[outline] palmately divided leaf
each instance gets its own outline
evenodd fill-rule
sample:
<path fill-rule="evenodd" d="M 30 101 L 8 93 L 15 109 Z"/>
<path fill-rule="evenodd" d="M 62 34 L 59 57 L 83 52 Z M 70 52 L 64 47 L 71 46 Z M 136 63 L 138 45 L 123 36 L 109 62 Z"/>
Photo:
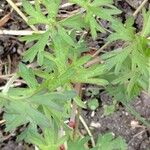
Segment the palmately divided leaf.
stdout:
<path fill-rule="evenodd" d="M 50 18 L 55 19 L 57 15 L 61 1 L 62 0 L 42 0 L 41 2 L 43 3 L 41 4 L 45 4 L 43 5 L 47 8 L 48 14 L 48 18 Z"/>
<path fill-rule="evenodd" d="M 89 28 L 90 28 L 93 39 L 95 39 L 97 36 L 97 31 L 99 31 L 105 33 L 105 28 L 103 27 L 98 23 L 96 18 L 100 18 L 106 20 L 111 21 L 115 20 L 113 19 L 113 15 L 119 14 L 122 12 L 114 6 L 112 5 L 113 1 L 112 0 L 108 0 L 104 1 L 105 0 L 96 1 L 98 0 L 91 2 L 92 1 L 87 1 L 71 0 L 71 2 L 74 2 L 81 6 L 85 9 L 86 13 L 84 17 L 85 22 Z M 107 6 L 109 8 L 103 8 L 103 6 Z"/>
<path fill-rule="evenodd" d="M 46 32 L 40 35 L 40 38 L 39 38 L 37 43 L 35 44 L 24 53 L 24 61 L 28 61 L 32 62 L 37 55 L 38 62 L 41 66 L 42 65 L 44 60 L 44 57 L 43 52 L 46 45 L 48 41 L 49 37 L 49 31 Z"/>
<path fill-rule="evenodd" d="M 50 123 L 46 116 L 38 110 L 38 108 L 40 105 L 45 107 L 49 110 L 51 114 L 50 116 L 52 116 L 56 119 L 54 120 L 60 121 L 61 118 L 64 117 L 65 108 L 65 104 L 73 98 L 76 97 L 76 93 L 73 91 L 55 92 L 51 93 L 39 92 L 38 94 L 34 94 L 32 91 L 32 95 L 29 91 L 25 92 L 21 89 L 19 87 L 20 92 L 16 96 L 13 91 L 17 91 L 17 89 L 13 90 L 8 93 L 8 96 L 2 95 L 0 95 L 0 96 L 4 102 L 5 101 L 8 103 L 4 106 L 6 107 L 4 118 L 7 120 L 6 125 L 6 130 L 8 131 L 12 130 L 21 125 L 29 123 L 34 125 L 37 126 L 37 125 L 43 128 L 47 127 L 51 124 Z M 29 92 L 29 93 L 27 96 L 26 94 Z M 23 91 L 22 93 L 21 95 L 21 91 Z"/>
<path fill-rule="evenodd" d="M 111 83 L 117 85 L 115 86 L 119 86 L 119 84 L 126 85 L 126 93 L 129 97 L 129 99 L 132 99 L 130 98 L 138 95 L 141 89 L 141 86 L 144 86 L 144 90 L 147 87 L 144 82 L 143 77 L 147 76 L 149 68 L 148 66 L 149 62 L 149 58 L 150 54 L 149 49 L 150 51 L 149 45 L 149 41 L 146 36 L 142 35 L 143 33 L 148 31 L 149 27 L 149 12 L 147 12 L 143 11 L 145 22 L 144 27 L 145 27 L 147 31 L 143 30 L 140 34 L 136 34 L 135 32 L 135 28 L 133 28 L 134 20 L 131 16 L 126 20 L 125 24 L 123 24 L 117 20 L 112 22 L 112 29 L 115 31 L 108 37 L 108 41 L 111 42 L 118 40 L 121 40 L 125 42 L 120 50 L 115 50 L 111 52 L 105 54 L 101 57 L 105 60 L 106 67 L 112 76 L 114 76 L 110 78 L 113 79 Z"/>
<path fill-rule="evenodd" d="M 44 15 L 39 7 L 35 7 L 35 8 L 26 0 L 21 1 L 23 2 L 23 6 L 27 14 L 30 15 L 28 22 L 30 24 L 39 24 L 37 23 L 45 24 L 49 24 L 49 21 L 48 20 Z M 36 3 L 39 3 L 37 0 Z"/>
<path fill-rule="evenodd" d="M 95 7 L 97 8 L 91 8 L 95 15 L 99 17 L 104 20 L 113 21 L 114 21 L 113 15 L 116 15 L 121 13 L 122 12 L 115 7 L 105 8 L 101 8 Z"/>
<path fill-rule="evenodd" d="M 126 140 L 121 139 L 123 138 L 121 137 L 114 138 L 112 134 L 113 133 L 107 133 L 101 136 L 99 136 L 97 143 L 97 148 L 103 150 L 112 150 L 116 149 L 123 150 L 127 150 L 127 145 L 125 141 Z"/>
<path fill-rule="evenodd" d="M 6 112 L 4 116 L 4 117 L 7 121 L 6 122 L 6 131 L 11 131 L 18 127 L 18 126 L 28 123 L 28 122 L 31 123 L 38 125 L 41 127 L 49 127 L 49 120 L 43 115 L 45 114 L 43 114 L 27 103 L 25 102 L 17 101 L 13 101 L 15 102 L 10 102 L 10 104 L 6 106 Z"/>
<path fill-rule="evenodd" d="M 57 134 L 54 127 L 49 128 L 45 128 L 43 131 L 43 135 L 39 134 L 37 129 L 35 129 L 31 126 L 29 126 L 24 132 L 19 135 L 19 140 L 24 140 L 28 143 L 32 143 L 38 147 L 42 150 L 57 150 L 61 144 L 62 145 L 67 139 L 67 136 L 64 136 L 60 137 L 58 133 Z"/>
<path fill-rule="evenodd" d="M 111 70 L 114 66 L 115 68 L 115 74 L 118 74 L 122 68 L 122 65 L 126 59 L 129 55 L 131 51 L 130 47 L 126 47 L 128 48 L 114 50 L 114 51 L 107 53 L 102 56 L 102 59 L 104 59 L 106 65 L 108 70 Z"/>
<path fill-rule="evenodd" d="M 101 75 L 105 72 L 105 66 L 101 65 L 96 65 L 94 66 L 86 69 L 84 68 L 79 68 L 81 69 L 77 71 L 76 75 L 73 76 L 71 80 L 71 81 L 77 83 L 75 82 L 79 83 L 77 82 L 82 83 L 87 83 L 101 85 L 107 85 L 108 83 L 108 81 L 102 78 L 101 79 Z"/>
<path fill-rule="evenodd" d="M 22 141 L 23 140 L 28 143 L 32 143 L 36 145 L 44 145 L 45 143 L 44 138 L 38 133 L 37 129 L 32 129 L 34 128 L 30 125 L 17 137 L 17 141 Z"/>
<path fill-rule="evenodd" d="M 35 104 L 48 106 L 50 109 L 54 109 L 58 111 L 63 111 L 63 109 L 62 105 L 63 105 L 68 101 L 75 97 L 76 95 L 76 93 L 72 91 L 67 91 L 65 92 L 61 92 L 63 93 L 57 92 L 52 93 L 38 94 L 31 96 L 33 97 L 28 98 L 28 102 L 31 103 Z"/>
<path fill-rule="evenodd" d="M 117 40 L 130 41 L 134 40 L 135 36 L 135 29 L 131 26 L 134 24 L 129 24 L 129 19 L 131 20 L 131 18 L 129 18 L 127 21 L 127 25 L 122 24 L 119 20 L 115 20 L 113 21 L 111 26 L 112 28 L 115 32 L 113 32 L 113 33 L 109 35 L 108 40 L 108 41 L 112 42 Z M 130 22 L 134 23 L 135 22 L 131 21 Z"/>
<path fill-rule="evenodd" d="M 73 141 L 74 140 L 70 140 L 68 144 L 68 148 L 71 150 L 76 150 L 77 148 L 77 147 L 83 150 L 86 150 L 85 146 L 84 146 L 88 141 L 90 138 L 89 137 L 85 137 L 83 138 L 79 138 Z"/>

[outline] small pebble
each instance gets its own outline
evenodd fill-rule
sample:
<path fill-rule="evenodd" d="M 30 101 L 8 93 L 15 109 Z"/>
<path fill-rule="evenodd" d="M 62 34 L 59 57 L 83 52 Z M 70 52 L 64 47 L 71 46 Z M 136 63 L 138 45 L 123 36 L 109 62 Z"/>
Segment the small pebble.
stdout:
<path fill-rule="evenodd" d="M 14 46 L 12 50 L 13 52 L 14 53 L 17 51 L 15 47 Z"/>
<path fill-rule="evenodd" d="M 131 120 L 131 124 L 130 122 L 132 128 L 135 129 L 138 125 L 139 127 L 139 122 L 134 120 L 132 122 Z"/>
<path fill-rule="evenodd" d="M 91 122 L 90 126 L 96 128 L 100 128 L 101 126 L 101 124 L 97 122 Z"/>
<path fill-rule="evenodd" d="M 91 116 L 92 117 L 96 116 L 95 115 L 95 111 L 92 111 Z"/>

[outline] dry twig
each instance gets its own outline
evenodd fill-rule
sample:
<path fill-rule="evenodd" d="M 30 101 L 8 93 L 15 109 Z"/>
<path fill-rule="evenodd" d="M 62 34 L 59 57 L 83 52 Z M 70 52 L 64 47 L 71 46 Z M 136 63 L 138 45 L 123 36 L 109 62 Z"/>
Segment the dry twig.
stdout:
<path fill-rule="evenodd" d="M 84 127 L 88 133 L 91 139 L 92 145 L 94 148 L 95 146 L 95 142 L 92 134 L 88 127 L 88 126 L 82 117 L 83 116 L 79 116 L 79 118 Z"/>
<path fill-rule="evenodd" d="M 11 12 L 5 15 L 5 16 L 0 19 L 0 28 L 4 26 L 9 20 L 11 17 L 10 16 Z"/>
<path fill-rule="evenodd" d="M 106 43 L 99 49 L 91 56 L 93 57 L 98 56 L 100 52 L 101 52 L 111 43 L 109 42 Z"/>
<path fill-rule="evenodd" d="M 22 17 L 25 22 L 28 22 L 28 19 L 21 11 L 12 0 L 6 0 L 17 13 Z M 31 25 L 30 26 L 34 31 L 38 31 L 35 26 Z"/>
<path fill-rule="evenodd" d="M 0 120 L 0 124 L 1 124 L 5 123 L 5 120 Z"/>
<path fill-rule="evenodd" d="M 73 3 L 65 3 L 61 5 L 60 8 L 63 9 L 69 7 L 73 5 Z M 14 4 L 17 6 L 22 6 L 22 2 L 18 2 Z M 31 4 L 34 4 L 36 2 L 34 1 L 30 1 Z"/>
<path fill-rule="evenodd" d="M 149 0 L 144 0 L 141 4 L 136 10 L 133 14 L 134 17 L 139 13 L 144 6 L 148 1 Z"/>
<path fill-rule="evenodd" d="M 0 35 L 14 35 L 18 36 L 29 35 L 33 35 L 31 34 L 36 33 L 41 34 L 45 32 L 46 31 L 36 31 L 22 30 L 0 30 Z"/>

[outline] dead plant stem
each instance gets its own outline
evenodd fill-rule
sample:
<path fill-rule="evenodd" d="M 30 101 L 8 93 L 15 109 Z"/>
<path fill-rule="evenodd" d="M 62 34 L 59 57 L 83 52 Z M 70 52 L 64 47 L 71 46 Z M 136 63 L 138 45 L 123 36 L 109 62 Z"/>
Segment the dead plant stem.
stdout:
<path fill-rule="evenodd" d="M 149 0 L 144 0 L 141 4 L 136 10 L 133 14 L 134 17 L 139 13 L 144 6 L 148 1 Z"/>
<path fill-rule="evenodd" d="M 6 0 L 17 13 L 22 17 L 25 22 L 28 22 L 28 18 L 23 14 L 25 13 L 22 13 L 22 12 L 16 5 L 12 0 Z M 30 26 L 34 31 L 38 31 L 35 26 L 31 25 Z"/>

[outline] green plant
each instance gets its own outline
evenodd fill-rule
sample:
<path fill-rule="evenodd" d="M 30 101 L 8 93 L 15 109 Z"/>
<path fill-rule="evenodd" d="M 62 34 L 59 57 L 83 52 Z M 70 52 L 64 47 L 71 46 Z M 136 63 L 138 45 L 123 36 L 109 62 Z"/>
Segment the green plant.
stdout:
<path fill-rule="evenodd" d="M 95 0 L 92 2 L 89 0 L 82 0 L 84 1 L 78 0 L 71 0 L 71 2 L 74 2 L 81 6 L 83 8 L 84 8 L 85 13 L 84 18 L 85 22 L 89 27 L 91 31 L 92 37 L 95 39 L 97 36 L 97 31 L 104 32 L 105 32 L 106 29 L 104 27 L 100 26 L 96 19 L 96 18 L 100 18 L 105 20 L 112 21 L 114 20 L 113 15 L 115 15 L 121 13 L 121 11 L 112 5 L 113 1 L 114 0 L 104 0 L 98 1 L 100 0 Z"/>
<path fill-rule="evenodd" d="M 108 81 L 110 82 L 109 86 L 107 86 L 107 90 L 115 99 L 123 104 L 127 109 L 132 114 L 147 126 L 149 127 L 150 123 L 143 118 L 130 106 L 129 102 L 134 99 L 137 95 L 139 95 L 142 90 L 147 91 L 145 92 L 150 93 L 150 79 L 149 64 L 150 56 L 149 54 L 150 50 L 150 39 L 148 38 L 150 34 L 150 27 L 149 29 L 150 21 L 150 11 L 145 11 L 147 10 L 143 9 L 143 18 L 144 18 L 142 30 L 138 33 L 136 33 L 136 29 L 133 26 L 134 22 L 134 18 L 132 17 L 128 18 L 125 23 L 126 24 L 122 24 L 119 20 L 115 20 L 112 24 L 112 29 L 116 32 L 114 32 L 109 36 L 107 40 L 110 42 L 117 41 L 123 41 L 124 43 L 121 48 L 119 48 L 111 52 L 104 54 L 102 57 L 106 64 L 107 72 L 105 76 Z"/>
<path fill-rule="evenodd" d="M 102 56 L 105 61 L 107 68 L 109 72 L 107 75 L 108 75 L 109 79 L 111 79 L 111 84 L 116 85 L 120 88 L 122 89 L 123 88 L 127 90 L 123 90 L 128 98 L 128 99 L 132 99 L 134 97 L 138 95 L 141 90 L 144 90 L 149 92 L 150 83 L 148 82 L 150 77 L 149 72 L 149 59 L 150 61 L 149 54 L 150 49 L 149 45 L 150 41 L 148 37 L 150 34 L 149 23 L 150 25 L 150 16 L 149 18 L 150 11 L 146 12 L 147 11 L 143 10 L 143 14 L 144 20 L 142 32 L 136 33 L 136 29 L 133 26 L 134 22 L 134 18 L 128 18 L 125 23 L 126 24 L 122 24 L 119 20 L 115 20 L 112 24 L 112 28 L 115 32 L 111 34 L 108 38 L 108 41 L 111 42 L 118 40 L 120 40 L 124 42 L 122 46 L 122 48 L 118 48 L 118 49 L 111 52 L 107 53 Z"/>
<path fill-rule="evenodd" d="M 110 115 L 114 113 L 116 109 L 116 105 L 117 101 L 115 100 L 112 101 L 114 102 L 110 105 L 104 105 L 104 115 L 107 115 L 105 116 Z"/>
<path fill-rule="evenodd" d="M 94 111 L 95 110 L 99 107 L 99 104 L 97 99 L 95 97 L 94 99 L 90 99 L 88 102 L 88 107 L 92 110 Z"/>
<path fill-rule="evenodd" d="M 88 88 L 88 89 L 85 94 L 87 96 L 93 98 L 93 97 L 98 95 L 100 90 L 100 88 L 98 87 L 92 87 Z"/>
<path fill-rule="evenodd" d="M 127 144 L 125 142 L 125 140 L 124 140 L 120 137 L 115 138 L 112 133 L 107 133 L 103 135 L 98 137 L 98 138 L 96 146 L 93 150 L 107 150 L 105 149 L 110 150 L 126 150 L 127 148 Z"/>
<path fill-rule="evenodd" d="M 72 109 L 71 104 L 75 104 L 82 108 L 86 107 L 84 103 L 82 102 L 78 92 L 74 90 L 76 85 L 86 83 L 104 86 L 108 85 L 109 82 L 102 77 L 106 71 L 111 69 L 116 65 L 115 73 L 118 73 L 121 69 L 121 64 L 114 63 L 117 59 L 112 63 L 111 58 L 119 56 L 119 54 L 112 53 L 103 56 L 107 65 L 110 60 L 112 64 L 110 69 L 105 64 L 95 63 L 91 65 L 86 65 L 94 58 L 90 55 L 83 55 L 83 53 L 89 50 L 86 46 L 86 42 L 84 41 L 83 30 L 89 30 L 94 40 L 97 36 L 97 31 L 104 32 L 106 29 L 98 23 L 99 19 L 103 19 L 112 22 L 114 26 L 114 29 L 116 29 L 115 25 L 116 23 L 127 30 L 118 30 L 117 33 L 112 33 L 109 38 L 111 41 L 119 39 L 118 35 L 121 34 L 121 39 L 129 40 L 130 43 L 132 39 L 132 35 L 135 36 L 131 27 L 132 20 L 127 22 L 127 29 L 119 22 L 115 21 L 113 16 L 120 13 L 120 10 L 113 6 L 113 0 L 93 0 L 95 1 L 86 0 L 82 1 L 78 0 L 71 0 L 76 4 L 80 5 L 83 9 L 77 13 L 64 19 L 58 18 L 58 13 L 61 0 L 35 0 L 35 4 L 33 7 L 27 0 L 23 0 L 23 6 L 25 11 L 29 16 L 28 24 L 35 25 L 41 24 L 47 27 L 45 33 L 36 33 L 30 36 L 22 37 L 21 40 L 27 43 L 34 42 L 34 45 L 25 52 L 23 56 L 23 63 L 20 63 L 19 70 L 15 76 L 11 78 L 11 79 L 0 94 L 1 107 L 3 107 L 5 112 L 4 117 L 6 121 L 6 131 L 10 132 L 23 125 L 27 128 L 18 136 L 18 140 L 25 140 L 26 142 L 34 144 L 42 150 L 55 150 L 64 148 L 68 146 L 68 150 L 74 144 L 85 149 L 88 139 L 81 139 L 80 135 L 77 128 L 78 116 L 80 116 L 75 114 L 74 125 L 70 126 L 66 124 L 66 121 L 73 116 L 70 116 Z M 95 148 L 98 149 L 102 147 L 99 143 L 102 143 L 103 147 L 108 146 L 108 142 L 112 141 L 109 150 L 117 142 L 123 141 L 119 139 L 113 140 L 112 136 L 108 134 L 108 138 L 100 139 Z M 26 82 L 26 87 L 15 88 L 11 88 L 10 85 L 16 78 L 21 78 Z M 24 64 L 33 62 L 37 62 L 28 67 Z M 76 38 L 76 34 L 77 30 L 80 33 L 78 41 Z M 144 36 L 148 34 L 147 30 L 142 32 Z M 46 10 L 47 14 L 43 14 L 43 8 Z M 134 71 L 137 71 L 135 65 L 133 65 Z M 122 34 L 127 31 L 124 38 Z M 138 42 L 139 37 L 137 34 L 136 38 Z M 147 15 L 145 12 L 145 20 L 147 19 Z M 145 37 L 143 42 L 147 43 Z M 128 88 L 129 93 L 132 88 Z M 126 54 L 124 50 L 122 55 Z M 124 150 L 126 147 L 124 143 Z M 129 38 L 127 34 L 127 33 L 129 33 Z M 113 38 L 118 36 L 118 38 Z"/>
<path fill-rule="evenodd" d="M 103 135 L 99 135 L 97 142 L 95 147 L 90 150 L 125 150 L 127 149 L 127 145 L 124 139 L 121 138 L 123 137 L 118 136 L 120 137 L 116 137 L 112 134 L 114 133 L 107 133 Z M 70 141 L 70 150 L 76 150 L 78 146 L 78 150 L 80 147 L 80 150 L 85 150 L 87 149 L 83 146 L 88 142 L 89 138 L 90 137 L 86 137 L 78 139 L 75 141 Z"/>

